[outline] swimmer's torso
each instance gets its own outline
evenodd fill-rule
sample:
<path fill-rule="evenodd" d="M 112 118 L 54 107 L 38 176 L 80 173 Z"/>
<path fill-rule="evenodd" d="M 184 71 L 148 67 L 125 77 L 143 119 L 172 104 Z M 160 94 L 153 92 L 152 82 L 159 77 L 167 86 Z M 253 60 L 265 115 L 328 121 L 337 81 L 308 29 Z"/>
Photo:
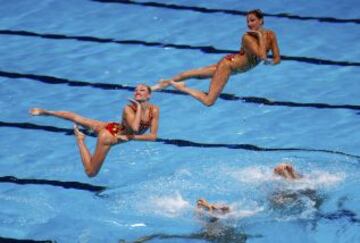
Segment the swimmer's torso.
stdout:
<path fill-rule="evenodd" d="M 113 136 L 119 135 L 123 135 L 134 134 L 134 133 L 131 128 L 127 123 L 124 117 L 121 123 L 111 122 L 106 125 L 105 129 L 109 131 Z M 154 109 L 153 105 L 149 104 L 149 107 L 141 116 L 139 131 L 135 134 L 143 134 L 146 130 L 150 128 L 152 120 L 154 116 L 153 113 L 153 109 Z M 136 113 L 137 107 L 133 105 L 129 105 L 130 108 Z"/>
<path fill-rule="evenodd" d="M 239 52 L 234 54 L 229 54 L 224 57 L 227 60 L 231 61 L 231 66 L 233 71 L 236 72 L 243 72 L 247 71 L 251 69 L 259 64 L 261 60 L 256 56 L 252 54 L 244 47 L 243 42 L 241 48 Z M 273 40 L 273 35 L 272 31 L 267 30 L 263 30 L 265 31 L 262 31 L 262 38 L 264 38 L 265 47 L 266 49 L 266 53 L 268 53 L 271 49 L 272 44 Z M 247 35 L 255 41 L 258 42 L 257 38 L 251 35 L 247 34 L 244 35 Z"/>

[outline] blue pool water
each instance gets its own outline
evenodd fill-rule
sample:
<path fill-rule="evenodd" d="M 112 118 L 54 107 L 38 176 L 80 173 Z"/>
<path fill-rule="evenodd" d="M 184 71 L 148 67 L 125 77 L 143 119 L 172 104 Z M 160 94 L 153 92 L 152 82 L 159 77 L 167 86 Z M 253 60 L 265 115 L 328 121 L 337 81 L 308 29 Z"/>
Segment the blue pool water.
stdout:
<path fill-rule="evenodd" d="M 262 242 L 321 242 L 360 242 L 360 198 L 359 194 L 360 136 L 360 57 L 358 1 L 288 1 L 262 2 L 229 0 L 219 1 L 162 0 L 112 1 L 78 0 L 74 1 L 36 0 L 11 1 L 1 0 L 0 45 L 0 133 L 0 241 L 8 239 L 65 242 Z M 241 36 L 246 29 L 243 12 L 260 7 L 265 13 L 265 25 L 277 33 L 283 62 L 274 68 L 262 65 L 247 73 L 231 77 L 221 97 L 213 107 L 207 108 L 188 96 L 167 92 L 154 92 L 152 101 L 161 108 L 159 139 L 155 142 L 131 142 L 114 147 L 97 177 L 89 180 L 84 173 L 69 122 L 49 117 L 29 117 L 29 107 L 42 107 L 55 110 L 70 110 L 92 118 L 107 121 L 119 120 L 122 108 L 138 82 L 151 84 L 184 70 L 215 63 L 227 52 L 238 50 Z M 194 204 L 200 196 L 212 202 L 229 204 L 233 209 L 230 215 L 221 219 L 219 225 L 207 225 L 194 215 Z M 295 183 L 283 182 L 272 175 L 272 167 L 283 161 L 291 162 L 306 177 Z M 271 198 L 280 190 L 298 192 L 306 189 L 317 191 L 313 196 L 300 195 L 296 200 L 277 207 L 271 203 Z M 189 86 L 207 91 L 209 81 L 189 80 Z M 96 141 L 93 137 L 87 137 L 87 143 L 92 150 Z"/>

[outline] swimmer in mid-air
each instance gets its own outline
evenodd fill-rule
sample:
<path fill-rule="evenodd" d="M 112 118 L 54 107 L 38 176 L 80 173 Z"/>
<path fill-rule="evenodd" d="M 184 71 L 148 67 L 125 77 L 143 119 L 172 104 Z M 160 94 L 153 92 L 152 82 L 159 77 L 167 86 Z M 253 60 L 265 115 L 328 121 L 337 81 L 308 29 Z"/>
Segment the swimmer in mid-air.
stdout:
<path fill-rule="evenodd" d="M 294 167 L 290 164 L 286 163 L 282 163 L 278 165 L 273 169 L 274 174 L 290 180 L 299 179 L 303 177 L 299 174 L 299 173 L 295 171 Z"/>
<path fill-rule="evenodd" d="M 165 88 L 170 85 L 174 86 L 175 88 L 192 96 L 207 106 L 210 106 L 214 104 L 225 86 L 230 76 L 230 75 L 245 72 L 255 67 L 262 61 L 266 64 L 276 64 L 280 63 L 280 53 L 277 41 L 276 35 L 273 31 L 263 28 L 264 21 L 262 12 L 258 9 L 247 12 L 247 19 L 248 31 L 242 36 L 242 44 L 239 52 L 234 54 L 228 54 L 216 64 L 196 69 L 183 72 L 170 79 L 160 81 L 157 85 L 151 86 L 152 90 L 159 90 Z M 184 82 L 180 82 L 191 78 L 202 79 L 211 78 L 210 86 L 207 93 L 194 89 L 185 86 Z M 273 57 L 273 61 L 268 60 L 267 54 L 271 50 Z"/>
<path fill-rule="evenodd" d="M 96 176 L 100 169 L 105 159 L 107 154 L 112 146 L 129 140 L 136 140 L 151 141 L 156 139 L 157 137 L 159 114 L 159 108 L 149 102 L 151 95 L 151 90 L 149 86 L 142 84 L 136 86 L 134 94 L 134 98 L 129 100 L 132 102 L 124 107 L 122 115 L 122 120 L 120 123 L 112 122 L 105 122 L 89 119 L 72 112 L 66 111 L 50 111 L 38 108 L 34 108 L 30 110 L 31 115 L 36 116 L 52 116 L 71 121 L 75 123 L 74 130 L 82 161 L 86 174 L 90 177 Z M 78 129 L 77 124 L 92 130 L 97 134 L 97 142 L 95 151 L 92 155 L 85 144 L 85 135 Z M 149 129 L 150 129 L 150 133 L 144 133 Z"/>

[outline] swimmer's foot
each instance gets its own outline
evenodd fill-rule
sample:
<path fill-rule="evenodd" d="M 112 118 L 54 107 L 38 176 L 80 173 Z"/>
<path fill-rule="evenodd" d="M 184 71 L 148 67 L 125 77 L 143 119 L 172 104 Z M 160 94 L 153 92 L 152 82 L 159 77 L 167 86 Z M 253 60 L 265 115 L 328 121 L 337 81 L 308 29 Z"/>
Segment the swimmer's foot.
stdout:
<path fill-rule="evenodd" d="M 73 127 L 74 129 L 74 133 L 76 137 L 77 141 L 84 141 L 86 136 L 85 135 L 85 134 L 81 132 L 76 124 L 75 123 Z"/>
<path fill-rule="evenodd" d="M 46 111 L 43 109 L 37 108 L 33 108 L 31 109 L 30 109 L 29 113 L 33 116 L 35 116 L 46 115 Z"/>
<path fill-rule="evenodd" d="M 151 90 L 154 91 L 155 91 L 161 90 L 166 88 L 170 85 L 170 81 L 172 80 L 160 80 L 158 83 L 158 84 L 151 86 Z"/>
<path fill-rule="evenodd" d="M 170 84 L 175 88 L 178 90 L 183 91 L 184 89 L 185 87 L 186 89 L 185 82 L 178 82 L 171 80 L 170 79 Z"/>

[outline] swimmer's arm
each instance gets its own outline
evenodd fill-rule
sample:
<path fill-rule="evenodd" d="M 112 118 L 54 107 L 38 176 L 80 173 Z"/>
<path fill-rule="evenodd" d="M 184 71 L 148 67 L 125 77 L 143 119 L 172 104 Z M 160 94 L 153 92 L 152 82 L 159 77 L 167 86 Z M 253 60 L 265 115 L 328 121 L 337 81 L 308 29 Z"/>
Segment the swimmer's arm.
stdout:
<path fill-rule="evenodd" d="M 278 44 L 276 35 L 275 33 L 271 31 L 270 33 L 271 39 L 271 50 L 273 57 L 272 65 L 273 64 L 275 65 L 280 63 L 280 52 Z"/>
<path fill-rule="evenodd" d="M 256 56 L 262 60 L 266 60 L 267 58 L 266 49 L 265 45 L 264 40 L 260 32 L 253 32 L 257 34 L 257 37 L 258 41 L 257 41 L 252 37 L 250 33 L 248 33 L 244 34 L 242 42 L 243 44 L 244 49 L 249 53 Z"/>
<path fill-rule="evenodd" d="M 157 136 L 158 129 L 159 115 L 159 108 L 156 106 L 154 106 L 153 111 L 153 116 L 150 127 L 150 132 L 146 134 L 138 134 L 140 135 L 135 134 L 131 135 L 127 135 L 129 138 L 129 140 L 133 140 L 148 141 L 152 141 L 156 140 Z"/>

